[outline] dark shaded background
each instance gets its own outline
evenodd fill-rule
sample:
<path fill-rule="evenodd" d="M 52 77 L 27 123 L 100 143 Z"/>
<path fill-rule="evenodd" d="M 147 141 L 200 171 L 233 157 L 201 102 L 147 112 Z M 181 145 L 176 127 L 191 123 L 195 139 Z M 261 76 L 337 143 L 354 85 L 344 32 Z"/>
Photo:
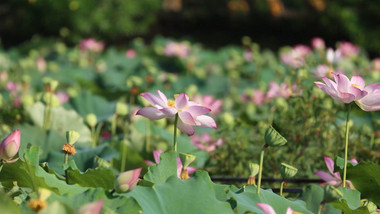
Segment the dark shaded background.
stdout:
<path fill-rule="evenodd" d="M 306 1 L 290 0 L 285 1 L 277 0 L 142 0 L 135 1 L 127 0 L 67 0 L 63 1 L 49 0 L 2 0 L 0 4 L 0 33 L 2 46 L 8 48 L 30 40 L 34 36 L 58 38 L 70 45 L 77 44 L 80 39 L 88 37 L 104 40 L 107 44 L 122 47 L 135 37 L 142 37 L 149 41 L 157 35 L 203 43 L 206 47 L 215 48 L 230 44 L 240 44 L 242 36 L 249 36 L 263 47 L 275 49 L 285 45 L 292 45 L 300 43 L 309 44 L 312 37 L 317 36 L 324 38 L 328 46 L 333 46 L 337 41 L 346 40 L 354 42 L 367 50 L 373 57 L 380 54 L 380 30 L 378 26 L 380 22 L 380 1 L 350 0 L 337 1 L 321 0 L 310 0 Z"/>

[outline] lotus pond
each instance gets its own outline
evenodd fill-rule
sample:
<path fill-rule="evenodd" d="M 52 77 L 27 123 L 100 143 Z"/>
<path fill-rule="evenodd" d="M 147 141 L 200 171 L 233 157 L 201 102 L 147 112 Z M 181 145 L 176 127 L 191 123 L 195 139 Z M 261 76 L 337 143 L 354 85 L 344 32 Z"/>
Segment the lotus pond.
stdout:
<path fill-rule="evenodd" d="M 77 46 L 69 47 L 62 42 L 34 40 L 17 48 L 6 50 L 0 49 L 0 134 L 2 141 L 0 145 L 0 201 L 1 213 L 192 213 L 329 213 L 379 213 L 380 199 L 379 133 L 380 125 L 380 58 L 370 59 L 364 50 L 349 42 L 338 42 L 335 47 L 326 47 L 322 38 L 313 38 L 311 43 L 282 48 L 277 52 L 262 49 L 248 37 L 243 37 L 241 46 L 230 46 L 215 50 L 204 49 L 200 44 L 157 37 L 150 45 L 137 38 L 124 49 L 109 47 L 94 39 L 84 39 Z M 320 183 L 300 186 L 287 181 L 298 178 L 320 179 Z M 217 177 L 246 178 L 244 183 L 225 184 L 212 180 Z M 301 193 L 288 193 L 287 188 L 302 188 Z M 264 182 L 264 178 L 275 178 L 282 182 Z"/>

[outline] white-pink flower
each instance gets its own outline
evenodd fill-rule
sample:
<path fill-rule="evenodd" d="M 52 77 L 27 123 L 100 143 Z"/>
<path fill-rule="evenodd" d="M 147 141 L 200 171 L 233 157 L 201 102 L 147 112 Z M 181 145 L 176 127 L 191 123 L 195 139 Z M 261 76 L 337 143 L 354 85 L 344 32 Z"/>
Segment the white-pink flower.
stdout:
<path fill-rule="evenodd" d="M 224 141 L 220 138 L 216 140 L 212 139 L 209 134 L 205 133 L 203 133 L 200 138 L 198 135 L 193 135 L 191 139 L 191 143 L 198 148 L 204 150 L 208 152 L 214 152 L 217 146 L 221 146 L 223 142 Z"/>
<path fill-rule="evenodd" d="M 164 118 L 174 118 L 178 113 L 178 119 L 177 128 L 189 136 L 193 135 L 195 132 L 194 126 L 198 126 L 212 128 L 216 129 L 217 127 L 216 122 L 210 117 L 203 114 L 209 113 L 212 110 L 199 104 L 191 101 L 189 101 L 188 95 L 182 93 L 177 96 L 175 96 L 175 100 L 168 100 L 166 96 L 159 90 L 157 90 L 158 96 L 151 93 L 143 93 L 140 95 L 155 107 L 145 107 L 139 110 L 135 115 L 140 115 L 146 117 L 150 119 L 156 120 Z"/>
<path fill-rule="evenodd" d="M 262 203 L 257 203 L 256 205 L 262 210 L 263 210 L 265 214 L 276 214 L 275 210 L 268 204 Z M 290 208 L 287 208 L 286 214 L 293 214 L 293 210 L 289 207 Z"/>
<path fill-rule="evenodd" d="M 163 151 L 160 149 L 156 150 L 153 151 L 153 155 L 155 162 L 154 162 L 147 160 L 145 162 L 148 166 L 152 166 L 151 165 L 160 163 L 160 156 Z M 183 166 L 181 161 L 179 157 L 177 157 L 177 177 L 180 178 L 181 178 L 181 173 Z M 187 167 L 187 170 L 189 175 L 194 173 L 197 169 L 192 167 Z"/>
<path fill-rule="evenodd" d="M 103 200 L 98 200 L 100 201 L 91 202 L 84 205 L 79 208 L 80 209 L 76 211 L 75 214 L 98 214 L 100 213 L 105 201 Z"/>
<path fill-rule="evenodd" d="M 360 51 L 359 47 L 349 42 L 343 41 L 339 43 L 338 49 L 343 57 L 357 56 L 358 55 Z"/>
<path fill-rule="evenodd" d="M 137 185 L 142 168 L 139 168 L 131 170 L 121 173 L 116 179 L 114 185 L 117 192 L 121 193 L 130 191 Z"/>
<path fill-rule="evenodd" d="M 342 182 L 342 180 L 339 172 L 334 172 L 334 162 L 331 158 L 324 156 L 325 163 L 330 173 L 329 173 L 322 171 L 318 171 L 314 173 L 326 182 L 325 183 L 329 184 L 335 187 L 337 187 L 341 186 Z M 355 189 L 351 181 L 347 180 L 346 181 L 346 185 L 351 189 Z"/>
<path fill-rule="evenodd" d="M 98 41 L 93 38 L 87 38 L 80 41 L 79 46 L 82 51 L 88 51 L 96 53 L 99 53 L 103 51 L 105 47 L 104 43 L 100 41 Z"/>
<path fill-rule="evenodd" d="M 189 54 L 190 50 L 190 47 L 185 43 L 180 43 L 171 41 L 167 43 L 164 49 L 164 55 L 167 56 L 174 56 L 182 58 L 186 58 Z"/>
<path fill-rule="evenodd" d="M 221 109 L 223 102 L 221 99 L 214 99 L 214 97 L 210 95 L 206 95 L 202 96 L 198 95 L 194 95 L 196 96 L 193 96 L 194 101 L 200 104 L 205 107 L 210 108 L 211 110 L 210 114 L 212 115 L 216 115 L 221 112 Z"/>
<path fill-rule="evenodd" d="M 0 145 L 0 159 L 1 159 L 3 163 L 11 163 L 16 161 L 20 158 L 13 159 L 14 156 L 18 153 L 20 145 L 20 138 L 21 134 L 20 130 L 17 129 L 11 133 L 5 138 L 3 140 Z"/>
<path fill-rule="evenodd" d="M 58 91 L 56 94 L 56 96 L 60 104 L 61 105 L 67 102 L 70 98 L 69 94 L 65 92 L 61 91 Z"/>
<path fill-rule="evenodd" d="M 323 64 L 319 64 L 321 65 L 318 65 L 316 69 L 315 68 L 314 73 L 315 77 L 320 78 L 324 77 L 328 74 L 330 69 L 328 65 Z"/>
<path fill-rule="evenodd" d="M 308 46 L 302 45 L 297 45 L 293 47 L 293 48 L 290 52 L 284 53 L 281 54 L 280 57 L 283 63 L 288 65 L 294 68 L 298 68 L 304 65 L 305 65 L 305 57 L 309 55 L 311 52 L 310 48 Z"/>
<path fill-rule="evenodd" d="M 312 47 L 317 50 L 321 50 L 325 48 L 325 42 L 322 38 L 318 37 L 314 37 L 311 41 Z"/>

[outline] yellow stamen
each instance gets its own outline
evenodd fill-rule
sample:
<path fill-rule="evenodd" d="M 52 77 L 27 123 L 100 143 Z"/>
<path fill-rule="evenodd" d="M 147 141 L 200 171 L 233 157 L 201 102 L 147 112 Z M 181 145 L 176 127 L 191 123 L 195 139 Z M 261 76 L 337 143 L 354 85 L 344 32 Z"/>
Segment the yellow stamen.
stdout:
<path fill-rule="evenodd" d="M 174 98 L 177 98 L 179 95 L 180 94 L 174 94 Z"/>
<path fill-rule="evenodd" d="M 294 211 L 293 210 L 293 214 L 302 214 L 302 213 Z"/>
<path fill-rule="evenodd" d="M 173 107 L 175 107 L 175 101 L 174 100 L 170 100 L 169 98 L 168 102 L 168 106 Z"/>
<path fill-rule="evenodd" d="M 352 86 L 360 89 L 360 86 L 357 84 L 351 84 Z"/>

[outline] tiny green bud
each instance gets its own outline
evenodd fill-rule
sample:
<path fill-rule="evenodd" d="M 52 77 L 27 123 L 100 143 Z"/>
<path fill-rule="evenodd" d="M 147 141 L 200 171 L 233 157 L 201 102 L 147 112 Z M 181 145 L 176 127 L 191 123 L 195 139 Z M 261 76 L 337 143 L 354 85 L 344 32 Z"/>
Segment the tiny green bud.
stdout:
<path fill-rule="evenodd" d="M 338 189 L 330 185 L 326 185 L 324 189 L 324 201 L 326 202 L 330 202 L 335 201 L 339 199 L 343 196 L 343 193 Z"/>
<path fill-rule="evenodd" d="M 79 140 L 80 134 L 78 132 L 71 130 L 69 131 L 67 131 L 66 134 L 67 143 L 71 144 L 72 145 L 77 142 L 78 138 Z"/>
<path fill-rule="evenodd" d="M 183 153 L 179 153 L 179 156 L 182 163 L 183 167 L 187 167 L 194 161 L 196 157 L 194 155 Z"/>
<path fill-rule="evenodd" d="M 128 114 L 128 107 L 125 103 L 119 102 L 117 102 L 116 106 L 116 110 L 115 110 L 118 115 L 124 116 Z"/>
<path fill-rule="evenodd" d="M 259 172 L 259 168 L 260 168 L 259 164 L 255 163 L 249 163 L 249 166 L 250 176 L 256 176 Z"/>
<path fill-rule="evenodd" d="M 265 141 L 268 146 L 277 147 L 285 145 L 287 142 L 287 140 L 271 126 L 269 126 L 265 133 Z"/>
<path fill-rule="evenodd" d="M 95 114 L 89 113 L 91 114 L 87 114 L 85 120 L 87 124 L 91 127 L 95 127 L 95 126 L 97 123 L 97 118 Z"/>
<path fill-rule="evenodd" d="M 282 175 L 283 179 L 287 179 L 293 177 L 297 174 L 298 169 L 290 165 L 283 163 L 282 162 L 280 167 L 281 177 Z"/>

